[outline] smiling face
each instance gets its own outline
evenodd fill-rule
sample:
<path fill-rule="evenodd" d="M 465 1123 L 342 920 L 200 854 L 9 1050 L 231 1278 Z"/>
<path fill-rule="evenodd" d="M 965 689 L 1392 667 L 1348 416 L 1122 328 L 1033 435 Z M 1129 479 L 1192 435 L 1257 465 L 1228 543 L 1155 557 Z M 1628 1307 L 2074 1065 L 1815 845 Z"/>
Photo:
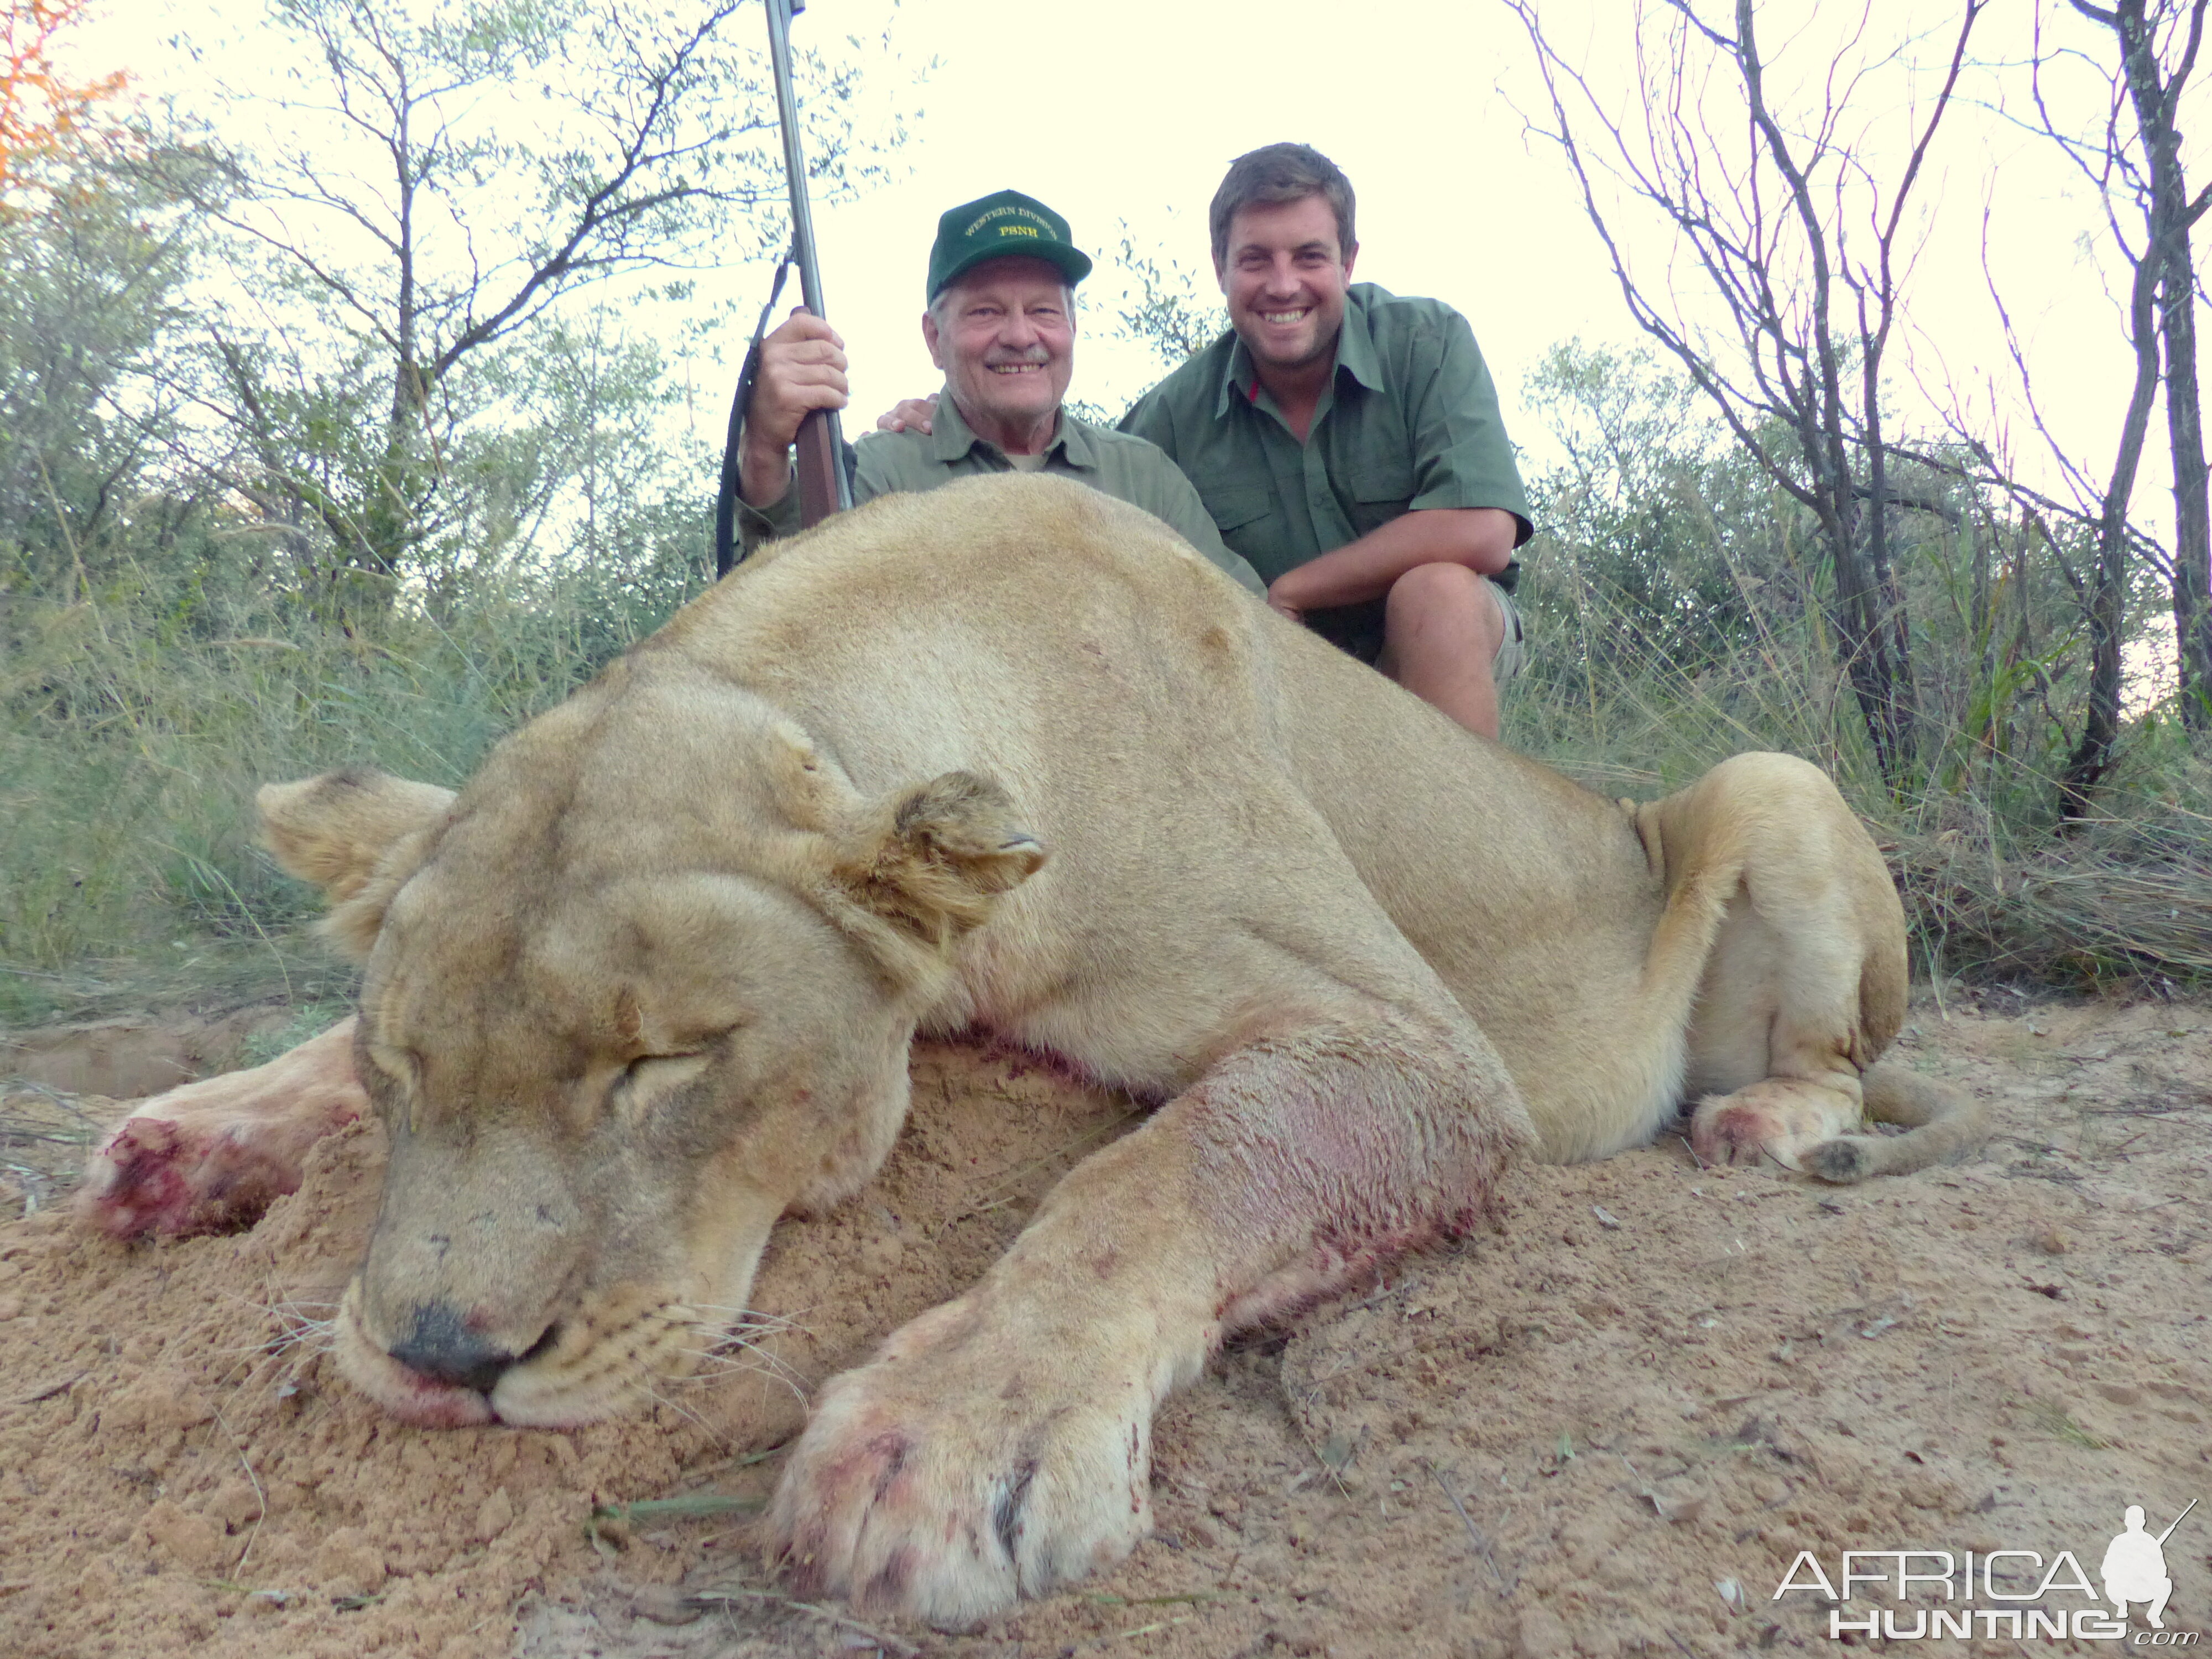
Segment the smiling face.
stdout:
<path fill-rule="evenodd" d="M 1233 327 L 1263 371 L 1296 373 L 1333 361 L 1357 249 L 1340 248 L 1336 216 L 1323 196 L 1313 195 L 1286 203 L 1244 208 L 1231 219 L 1224 257 L 1216 269 Z"/>
<path fill-rule="evenodd" d="M 1074 325 L 1067 281 L 1056 267 L 1040 258 L 1009 257 L 988 261 L 963 274 L 939 294 L 922 319 L 926 342 L 963 417 L 974 431 L 1011 453 L 1037 453 L 1049 442 L 1072 376 Z"/>

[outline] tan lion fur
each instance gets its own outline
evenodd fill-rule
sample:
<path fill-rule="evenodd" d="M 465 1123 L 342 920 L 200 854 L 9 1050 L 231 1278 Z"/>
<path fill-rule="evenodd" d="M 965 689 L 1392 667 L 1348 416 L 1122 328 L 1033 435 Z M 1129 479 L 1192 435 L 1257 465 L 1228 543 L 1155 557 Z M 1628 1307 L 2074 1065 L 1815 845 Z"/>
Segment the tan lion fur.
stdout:
<path fill-rule="evenodd" d="M 1966 1103 L 1875 1063 L 1899 1029 L 1907 981 L 1903 915 L 1880 855 L 1821 773 L 1784 755 L 1743 755 L 1657 804 L 1615 804 L 1485 741 L 1251 599 L 1144 514 L 1064 481 L 1018 477 L 880 500 L 754 560 L 568 702 L 502 743 L 460 795 L 346 774 L 264 797 L 278 854 L 337 900 L 336 936 L 367 957 L 356 1062 L 393 1135 L 385 1207 L 340 1322 L 347 1374 L 414 1421 L 574 1424 L 627 1407 L 744 1301 L 771 1224 L 851 1193 L 884 1157 L 907 1109 L 905 1049 L 913 1032 L 982 1026 L 1166 1103 L 1140 1129 L 1078 1166 L 990 1275 L 823 1391 L 769 1517 L 777 1558 L 797 1589 L 960 1624 L 1118 1559 L 1146 1530 L 1151 1413 L 1228 1330 L 1340 1285 L 1393 1252 L 1462 1231 L 1488 1207 L 1513 1157 L 1589 1159 L 1650 1139 L 1692 1097 L 1702 1158 L 1760 1158 L 1844 1179 L 1956 1152 L 1976 1131 Z M 1911 1134 L 1856 1135 L 1868 1105 Z"/>

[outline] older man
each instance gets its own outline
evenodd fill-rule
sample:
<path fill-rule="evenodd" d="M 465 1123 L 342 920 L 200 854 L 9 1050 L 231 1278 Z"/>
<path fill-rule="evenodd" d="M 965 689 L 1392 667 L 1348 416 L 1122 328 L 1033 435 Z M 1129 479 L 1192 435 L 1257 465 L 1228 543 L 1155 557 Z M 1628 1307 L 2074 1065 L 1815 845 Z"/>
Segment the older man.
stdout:
<path fill-rule="evenodd" d="M 946 383 L 932 432 L 868 433 L 855 446 L 854 497 L 860 501 L 887 492 L 927 490 L 957 477 L 989 471 L 1042 471 L 1062 474 L 1151 512 L 1257 595 L 1266 586 L 1243 557 L 1229 550 L 1192 484 L 1152 442 L 1075 419 L 1061 407 L 1072 375 L 1075 325 L 1073 291 L 1092 263 L 1071 240 L 1066 221 L 1032 198 L 1008 190 L 951 210 L 942 216 L 929 261 L 923 337 Z M 842 340 L 825 321 L 799 311 L 765 339 L 744 430 L 739 484 L 744 545 L 797 529 L 799 508 L 788 453 L 802 418 L 813 409 L 842 409 L 848 397 Z"/>

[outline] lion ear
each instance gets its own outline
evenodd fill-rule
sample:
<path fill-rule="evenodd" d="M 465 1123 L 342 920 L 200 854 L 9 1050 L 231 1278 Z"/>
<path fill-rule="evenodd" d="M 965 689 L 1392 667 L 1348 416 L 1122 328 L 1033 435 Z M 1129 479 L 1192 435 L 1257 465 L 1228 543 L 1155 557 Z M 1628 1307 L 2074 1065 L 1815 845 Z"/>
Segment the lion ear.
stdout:
<path fill-rule="evenodd" d="M 373 946 L 391 898 L 420 865 L 433 832 L 454 798 L 452 791 L 350 767 L 312 779 L 264 786 L 256 796 L 265 844 L 286 872 L 320 886 L 331 909 L 323 930 L 352 956 L 364 959 Z"/>
<path fill-rule="evenodd" d="M 1000 896 L 1027 879 L 1046 862 L 1047 850 L 1032 833 L 1019 823 L 1010 796 L 997 782 L 971 773 L 955 770 L 921 786 L 896 793 L 864 810 L 839 847 L 836 873 L 840 882 L 866 909 L 940 954 L 963 933 L 986 921 Z"/>

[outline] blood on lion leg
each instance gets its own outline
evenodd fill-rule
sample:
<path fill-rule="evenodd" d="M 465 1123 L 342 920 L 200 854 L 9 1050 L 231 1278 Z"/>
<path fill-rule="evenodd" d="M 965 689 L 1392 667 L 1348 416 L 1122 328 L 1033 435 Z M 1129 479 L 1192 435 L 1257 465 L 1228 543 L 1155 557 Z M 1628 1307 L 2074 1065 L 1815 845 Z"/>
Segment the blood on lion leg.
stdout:
<path fill-rule="evenodd" d="M 1523 1106 L 1503 1067 L 1470 1026 L 1448 1033 L 1395 1014 L 1267 1037 L 1231 1054 L 1138 1131 L 1085 1160 L 1050 1194 L 1029 1227 L 979 1285 L 896 1332 L 870 1363 L 830 1382 L 787 1466 L 767 1522 L 769 1557 L 797 1595 L 842 1596 L 865 1612 L 906 1613 L 955 1629 L 1114 1565 L 1150 1529 L 1151 1418 L 1168 1393 L 1194 1377 L 1224 1335 L 1344 1288 L 1404 1250 L 1458 1236 L 1491 1209 L 1507 1162 L 1532 1139 Z"/>
<path fill-rule="evenodd" d="M 307 1152 L 316 1140 L 365 1113 L 369 1103 L 355 1075 L 352 1054 L 356 1020 L 351 1017 L 263 1066 L 187 1084 L 140 1103 L 92 1154 L 77 1203 L 82 1219 L 115 1237 L 195 1235 L 249 1224 L 276 1199 L 297 1190 Z"/>

